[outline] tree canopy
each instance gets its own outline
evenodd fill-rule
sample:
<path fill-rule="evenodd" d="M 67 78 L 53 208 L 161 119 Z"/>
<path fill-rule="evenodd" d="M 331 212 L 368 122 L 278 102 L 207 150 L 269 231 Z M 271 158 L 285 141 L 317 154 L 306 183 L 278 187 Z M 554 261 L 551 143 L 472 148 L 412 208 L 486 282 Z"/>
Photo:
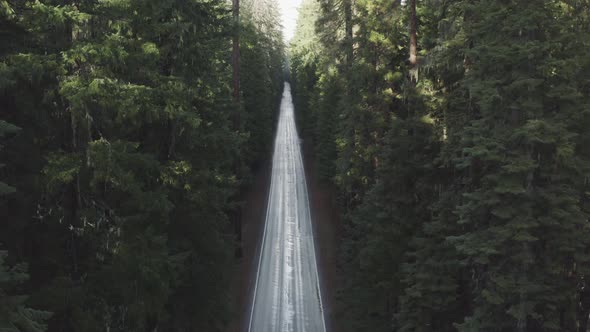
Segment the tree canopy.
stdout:
<path fill-rule="evenodd" d="M 231 18 L 231 4 L 221 0 L 161 1 L 115 0 L 111 1 L 1 0 L 0 5 L 0 108 L 3 112 L 0 127 L 2 168 L 0 187 L 0 248 L 9 250 L 0 257 L 0 293 L 12 296 L 0 303 L 0 321 L 9 314 L 12 331 L 125 331 L 223 331 L 236 308 L 229 287 L 235 263 L 232 253 L 237 245 L 229 217 L 240 203 L 239 192 L 249 184 L 251 168 L 267 159 L 274 115 L 280 95 L 284 58 L 278 17 L 245 11 L 238 26 Z M 232 102 L 231 79 L 231 36 L 236 31 L 244 36 L 241 77 L 243 98 L 240 104 Z M 236 129 L 230 120 L 236 112 L 244 115 L 243 126 Z M 30 279 L 26 281 L 24 265 L 16 262 L 27 262 Z"/>
<path fill-rule="evenodd" d="M 586 1 L 502 1 L 386 0 L 380 1 L 304 0 L 296 37 L 290 46 L 291 71 L 296 103 L 306 138 L 314 141 L 316 166 L 326 181 L 336 184 L 345 227 L 341 254 L 344 279 L 333 320 L 344 331 L 586 331 L 589 308 L 584 279 L 587 274 L 589 254 L 588 165 L 589 87 L 588 83 L 590 34 L 588 28 L 590 4 Z"/>

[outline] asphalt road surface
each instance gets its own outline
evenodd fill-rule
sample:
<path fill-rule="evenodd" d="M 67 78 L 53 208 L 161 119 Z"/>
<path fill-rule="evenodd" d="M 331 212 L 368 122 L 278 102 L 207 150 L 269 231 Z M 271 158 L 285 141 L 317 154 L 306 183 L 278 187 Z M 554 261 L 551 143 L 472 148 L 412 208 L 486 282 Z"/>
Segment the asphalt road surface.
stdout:
<path fill-rule="evenodd" d="M 308 196 L 299 138 L 296 130 L 290 85 L 285 82 L 274 149 L 270 190 L 265 225 L 249 322 L 249 332 L 326 332 L 320 290 Z"/>

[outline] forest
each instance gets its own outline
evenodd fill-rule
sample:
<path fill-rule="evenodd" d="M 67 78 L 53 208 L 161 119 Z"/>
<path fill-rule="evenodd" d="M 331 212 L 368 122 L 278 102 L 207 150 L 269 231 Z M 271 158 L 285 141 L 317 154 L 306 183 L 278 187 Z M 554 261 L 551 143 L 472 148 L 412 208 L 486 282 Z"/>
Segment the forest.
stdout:
<path fill-rule="evenodd" d="M 0 132 L 1 140 L 0 199 L 0 331 L 222 331 L 232 314 L 233 303 L 228 290 L 239 239 L 234 236 L 234 215 L 240 213 L 240 189 L 252 181 L 251 174 L 261 160 L 267 159 L 272 143 L 273 122 L 283 85 L 284 53 L 276 7 L 271 1 L 242 1 L 239 19 L 241 87 L 236 100 L 232 86 L 232 40 L 238 28 L 231 5 L 222 0 L 193 1 L 169 0 L 0 0 Z"/>
<path fill-rule="evenodd" d="M 331 332 L 554 332 L 588 332 L 590 297 L 584 277 L 590 273 L 590 85 L 590 0 L 301 0 L 294 38 L 284 41 L 278 3 L 273 0 L 0 0 L 0 332 L 226 331 L 242 312 L 231 283 L 248 275 L 236 275 L 236 263 L 242 259 L 242 220 L 246 193 L 270 159 L 284 82 L 291 84 L 299 134 L 311 151 L 311 165 L 322 183 L 331 188 L 341 221 L 338 230 L 336 296 L 327 300 Z"/>
<path fill-rule="evenodd" d="M 587 331 L 590 297 L 583 277 L 588 274 L 590 254 L 589 214 L 590 136 L 590 1 L 584 0 L 304 0 L 291 50 L 291 72 L 295 103 L 304 137 L 313 140 L 315 167 L 335 187 L 343 221 L 339 264 L 342 277 L 334 321 L 338 331 L 532 331 Z"/>

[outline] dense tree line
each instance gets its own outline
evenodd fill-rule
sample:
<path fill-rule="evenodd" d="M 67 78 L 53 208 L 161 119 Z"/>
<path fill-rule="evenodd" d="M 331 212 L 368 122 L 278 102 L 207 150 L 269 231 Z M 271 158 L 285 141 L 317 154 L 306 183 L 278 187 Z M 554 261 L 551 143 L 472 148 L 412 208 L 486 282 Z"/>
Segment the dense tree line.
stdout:
<path fill-rule="evenodd" d="M 282 88 L 283 48 L 274 4 L 260 11 L 243 10 L 239 25 L 232 18 L 231 3 L 221 0 L 146 0 L 80 1 L 41 0 L 0 0 L 0 154 L 2 162 L 0 181 L 0 329 L 18 331 L 222 331 L 230 316 L 233 302 L 227 287 L 233 275 L 235 240 L 229 217 L 239 205 L 239 191 L 250 182 L 250 170 L 268 157 L 274 118 Z M 242 36 L 240 104 L 232 100 L 232 35 L 238 33 Z M 256 1 L 242 1 L 246 9 Z"/>
<path fill-rule="evenodd" d="M 294 85 L 294 97 L 305 138 L 314 142 L 316 166 L 325 179 L 336 184 L 345 224 L 341 264 L 345 277 L 335 319 L 345 331 L 587 331 L 590 298 L 584 280 L 589 271 L 590 248 L 588 179 L 590 168 L 589 132 L 590 118 L 590 28 L 590 3 L 586 0 L 373 0 L 305 0 L 296 35 L 291 45 L 291 79 Z"/>

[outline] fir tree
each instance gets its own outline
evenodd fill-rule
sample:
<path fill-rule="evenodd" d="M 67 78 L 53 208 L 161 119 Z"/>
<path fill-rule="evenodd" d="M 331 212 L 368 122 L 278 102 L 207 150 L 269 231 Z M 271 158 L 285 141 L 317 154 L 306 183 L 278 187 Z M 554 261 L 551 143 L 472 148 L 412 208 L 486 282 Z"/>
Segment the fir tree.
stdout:
<path fill-rule="evenodd" d="M 21 263 L 10 267 L 6 266 L 7 251 L 0 251 L 0 331 L 13 332 L 39 332 L 46 331 L 47 327 L 45 323 L 51 316 L 49 312 L 28 308 L 25 304 L 28 296 L 19 295 L 18 291 L 18 287 L 29 279 L 26 264 Z"/>

